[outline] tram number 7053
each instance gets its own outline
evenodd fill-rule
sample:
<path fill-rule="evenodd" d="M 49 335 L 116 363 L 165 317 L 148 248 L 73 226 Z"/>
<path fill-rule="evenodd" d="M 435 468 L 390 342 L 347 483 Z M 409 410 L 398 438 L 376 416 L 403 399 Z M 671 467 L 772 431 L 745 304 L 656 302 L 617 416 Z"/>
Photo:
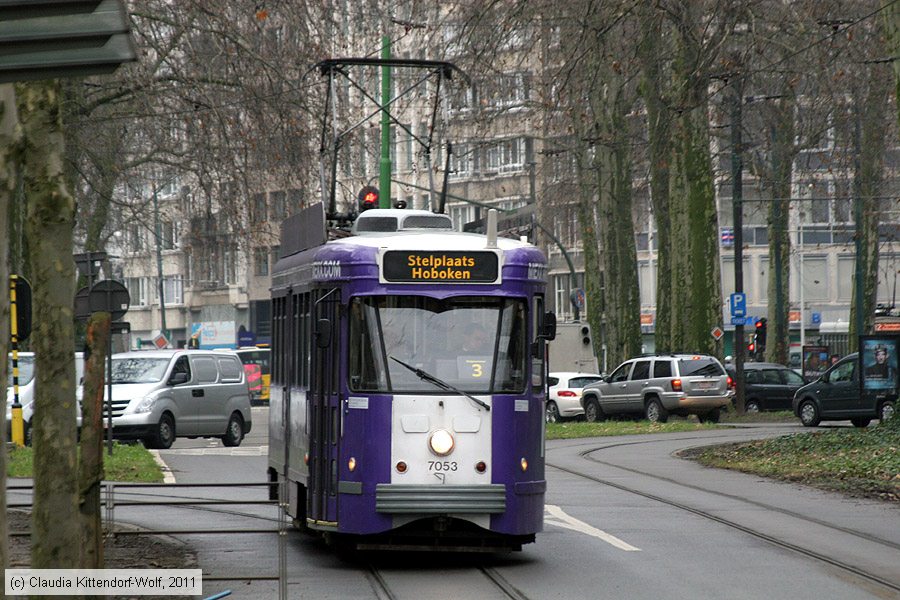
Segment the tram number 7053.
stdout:
<path fill-rule="evenodd" d="M 429 461 L 429 471 L 439 472 L 458 471 L 458 463 L 454 461 Z"/>

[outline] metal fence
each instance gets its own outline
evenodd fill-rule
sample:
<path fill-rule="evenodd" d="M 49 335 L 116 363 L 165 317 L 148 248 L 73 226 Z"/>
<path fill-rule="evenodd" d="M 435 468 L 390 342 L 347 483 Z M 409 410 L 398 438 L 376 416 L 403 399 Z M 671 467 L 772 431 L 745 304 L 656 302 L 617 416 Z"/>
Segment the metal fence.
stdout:
<path fill-rule="evenodd" d="M 278 539 L 277 562 L 277 573 L 269 575 L 238 574 L 234 575 L 216 574 L 202 577 L 205 582 L 224 581 L 278 581 L 279 600 L 287 600 L 287 577 L 286 540 L 288 528 L 286 505 L 282 502 L 274 500 L 234 500 L 211 498 L 188 498 L 171 495 L 174 489 L 196 488 L 260 488 L 269 491 L 273 486 L 285 484 L 263 483 L 173 483 L 169 484 L 145 483 L 126 483 L 104 482 L 101 499 L 105 535 L 109 537 L 132 535 L 211 535 L 276 534 Z M 147 507 L 152 506 L 175 507 L 217 506 L 255 506 L 264 505 L 277 507 L 277 528 L 240 528 L 142 529 L 130 529 L 117 526 L 115 511 L 116 507 Z M 133 491 L 138 489 L 155 490 L 166 490 L 165 494 L 157 494 L 135 500 Z M 33 485 L 7 485 L 7 491 L 33 492 Z M 30 509 L 34 506 L 29 502 L 8 502 L 7 508 Z M 8 533 L 12 537 L 29 536 L 31 531 L 12 531 Z M 256 514 L 237 514 L 249 518 L 259 518 Z M 283 486 L 277 497 L 286 498 Z"/>

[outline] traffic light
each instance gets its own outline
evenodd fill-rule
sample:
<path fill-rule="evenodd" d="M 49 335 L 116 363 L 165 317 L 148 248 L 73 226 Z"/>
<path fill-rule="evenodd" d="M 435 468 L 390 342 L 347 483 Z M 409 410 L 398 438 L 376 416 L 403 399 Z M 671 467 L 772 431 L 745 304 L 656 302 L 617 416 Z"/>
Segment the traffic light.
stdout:
<path fill-rule="evenodd" d="M 756 341 L 759 352 L 764 352 L 766 347 L 767 320 L 766 318 L 762 318 L 757 321 L 756 326 Z"/>
<path fill-rule="evenodd" d="M 374 208 L 378 208 L 379 204 L 379 190 L 373 186 L 365 186 L 360 191 L 358 196 L 360 212 Z"/>
<path fill-rule="evenodd" d="M 754 355 L 755 351 L 756 348 L 755 343 L 751 342 L 752 343 L 749 343 L 747 348 L 748 352 L 751 357 Z"/>

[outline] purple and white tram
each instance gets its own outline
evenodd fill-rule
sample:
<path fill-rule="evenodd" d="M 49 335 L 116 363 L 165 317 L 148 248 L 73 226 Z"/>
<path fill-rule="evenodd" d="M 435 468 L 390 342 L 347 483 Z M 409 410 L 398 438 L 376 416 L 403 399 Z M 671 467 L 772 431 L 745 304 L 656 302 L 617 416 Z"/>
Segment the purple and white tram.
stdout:
<path fill-rule="evenodd" d="M 448 217 L 421 210 L 367 210 L 354 222 L 353 235 L 308 248 L 292 240 L 291 228 L 303 226 L 295 217 L 284 223 L 281 257 L 273 271 L 272 306 L 273 341 L 268 478 L 285 492 L 287 509 L 295 524 L 328 534 L 327 538 L 361 548 L 402 547 L 464 550 L 519 550 L 542 530 L 545 489 L 544 455 L 545 339 L 553 337 L 555 318 L 545 312 L 546 258 L 531 244 L 495 236 L 454 232 Z M 480 347 L 462 339 L 476 332 Z"/>

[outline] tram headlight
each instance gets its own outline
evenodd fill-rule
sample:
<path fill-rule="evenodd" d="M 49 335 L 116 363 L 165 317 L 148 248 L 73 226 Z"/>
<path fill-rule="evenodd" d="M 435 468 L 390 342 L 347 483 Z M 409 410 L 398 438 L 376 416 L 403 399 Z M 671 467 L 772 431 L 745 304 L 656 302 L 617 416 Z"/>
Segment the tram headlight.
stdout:
<path fill-rule="evenodd" d="M 429 439 L 429 445 L 432 452 L 439 456 L 447 456 L 454 450 L 454 439 L 448 430 L 441 429 L 432 433 Z"/>
<path fill-rule="evenodd" d="M 528 462 L 526 458 L 522 457 L 520 462 L 521 468 L 523 472 L 527 471 L 528 467 Z"/>
<path fill-rule="evenodd" d="M 357 465 L 357 463 L 355 457 L 350 457 L 348 461 L 348 468 L 350 472 L 354 472 Z"/>

